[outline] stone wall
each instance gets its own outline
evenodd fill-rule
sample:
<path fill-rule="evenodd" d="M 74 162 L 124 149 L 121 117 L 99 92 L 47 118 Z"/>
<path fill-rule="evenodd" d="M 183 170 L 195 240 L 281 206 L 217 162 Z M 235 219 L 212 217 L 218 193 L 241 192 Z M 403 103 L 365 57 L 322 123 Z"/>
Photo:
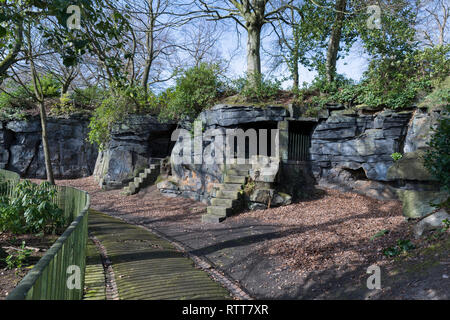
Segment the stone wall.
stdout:
<path fill-rule="evenodd" d="M 51 156 L 51 160 L 55 178 L 78 178 L 92 175 L 97 157 L 97 148 L 86 141 L 89 121 L 86 117 L 80 116 L 74 116 L 68 119 L 64 118 L 48 118 L 48 136 Z M 32 117 L 27 120 L 0 121 L 0 168 L 16 172 L 25 178 L 46 178 L 44 157 L 41 140 L 41 127 L 39 117 Z"/>

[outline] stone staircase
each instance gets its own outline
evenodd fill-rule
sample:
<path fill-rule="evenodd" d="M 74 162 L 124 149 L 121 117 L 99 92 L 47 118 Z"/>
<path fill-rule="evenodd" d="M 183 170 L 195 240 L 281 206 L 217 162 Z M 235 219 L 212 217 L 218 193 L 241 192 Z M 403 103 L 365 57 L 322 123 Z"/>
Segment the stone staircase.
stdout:
<path fill-rule="evenodd" d="M 219 223 L 224 221 L 229 216 L 235 213 L 242 208 L 243 199 L 241 195 L 243 187 L 247 181 L 251 167 L 251 164 L 234 164 L 232 165 L 227 165 L 227 169 L 224 175 L 224 182 L 220 184 L 216 184 L 215 189 L 216 189 L 215 196 L 211 200 L 211 205 L 207 207 L 207 214 L 202 216 L 202 223 Z"/>
<path fill-rule="evenodd" d="M 134 180 L 129 183 L 129 185 L 124 188 L 122 194 L 128 196 L 136 194 L 143 188 L 147 187 L 155 182 L 160 173 L 160 165 L 161 164 L 157 163 L 152 164 L 142 172 L 139 173 L 134 179 Z"/>

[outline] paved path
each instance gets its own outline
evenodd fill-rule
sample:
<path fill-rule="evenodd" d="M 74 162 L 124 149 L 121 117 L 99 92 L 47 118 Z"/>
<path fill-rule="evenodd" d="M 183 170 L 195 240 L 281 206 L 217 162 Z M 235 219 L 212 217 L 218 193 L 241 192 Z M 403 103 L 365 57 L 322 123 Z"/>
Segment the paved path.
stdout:
<path fill-rule="evenodd" d="M 117 288 L 119 299 L 124 300 L 158 300 L 165 299 L 169 300 L 202 299 L 212 300 L 217 299 L 231 299 L 230 295 L 226 289 L 209 277 L 207 273 L 195 267 L 193 262 L 182 253 L 176 250 L 171 243 L 158 237 L 143 228 L 128 224 L 120 220 L 91 210 L 89 217 L 89 231 L 103 246 L 111 263 Z M 101 299 L 106 298 L 105 291 L 101 289 L 102 284 L 99 280 L 99 260 L 95 258 L 96 254 L 92 252 L 92 243 L 90 243 L 85 286 L 87 290 L 86 299 Z"/>

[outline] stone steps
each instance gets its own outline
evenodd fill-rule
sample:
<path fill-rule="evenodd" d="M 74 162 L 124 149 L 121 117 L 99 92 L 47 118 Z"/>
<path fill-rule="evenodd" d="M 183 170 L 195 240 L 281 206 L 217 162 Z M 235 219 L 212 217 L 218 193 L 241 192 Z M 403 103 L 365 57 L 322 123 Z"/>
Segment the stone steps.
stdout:
<path fill-rule="evenodd" d="M 239 196 L 239 192 L 234 191 L 220 190 L 219 190 L 216 195 L 217 198 L 225 199 L 238 200 Z"/>
<path fill-rule="evenodd" d="M 238 211 L 241 207 L 241 194 L 243 186 L 246 182 L 249 174 L 249 165 L 233 165 L 232 169 L 228 166 L 225 171 L 224 182 L 223 184 L 217 184 L 214 186 L 217 190 L 214 198 L 211 199 L 211 204 L 207 209 L 207 214 L 202 216 L 202 223 L 221 223 L 229 216 Z"/>
<path fill-rule="evenodd" d="M 246 176 L 240 176 L 230 175 L 226 175 L 224 181 L 225 183 L 240 184 L 245 184 L 246 180 Z"/>
<path fill-rule="evenodd" d="M 135 177 L 133 181 L 129 183 L 129 185 L 124 188 L 122 194 L 128 196 L 133 195 L 139 192 L 143 188 L 153 184 L 156 180 L 160 172 L 160 164 L 151 164 L 149 167 L 144 169 L 144 171 L 139 173 L 137 177 Z"/>

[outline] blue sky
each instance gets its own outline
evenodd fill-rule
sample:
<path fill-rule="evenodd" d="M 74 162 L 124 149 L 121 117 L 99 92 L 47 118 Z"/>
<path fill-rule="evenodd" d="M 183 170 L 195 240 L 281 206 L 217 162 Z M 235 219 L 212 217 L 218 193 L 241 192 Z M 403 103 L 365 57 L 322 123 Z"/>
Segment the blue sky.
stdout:
<path fill-rule="evenodd" d="M 225 33 L 220 43 L 221 50 L 224 58 L 229 59 L 231 52 L 235 52 L 228 71 L 228 76 L 233 77 L 238 77 L 244 75 L 246 68 L 246 46 L 247 36 L 245 31 L 241 30 L 240 45 L 236 54 L 235 50 L 238 42 L 238 37 L 236 33 L 236 29 L 232 27 L 229 32 Z M 357 81 L 360 80 L 363 74 L 367 69 L 368 65 L 368 59 L 363 55 L 358 47 L 354 47 L 346 58 L 338 61 L 337 66 L 337 72 Z M 300 72 L 300 85 L 304 82 L 311 83 L 317 72 L 310 72 L 306 67 L 301 67 Z M 270 63 L 268 62 L 268 58 L 263 56 L 262 59 L 262 71 L 264 75 L 270 74 Z M 278 71 L 271 74 L 278 79 L 288 75 L 287 72 Z M 291 81 L 283 83 L 283 87 L 287 88 L 291 85 Z M 268 43 L 268 40 L 263 38 L 263 46 Z"/>

